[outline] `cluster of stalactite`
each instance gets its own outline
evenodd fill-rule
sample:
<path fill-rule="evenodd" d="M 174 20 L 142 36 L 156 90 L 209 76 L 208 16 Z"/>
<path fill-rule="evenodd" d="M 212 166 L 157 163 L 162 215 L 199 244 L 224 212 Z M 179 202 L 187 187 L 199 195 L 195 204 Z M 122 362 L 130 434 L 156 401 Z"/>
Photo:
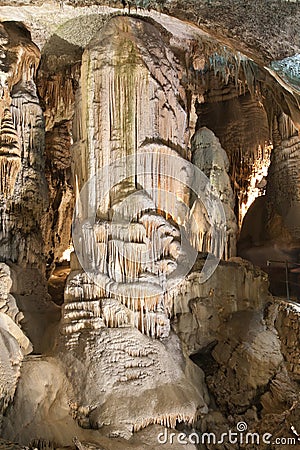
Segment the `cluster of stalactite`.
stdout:
<path fill-rule="evenodd" d="M 41 53 L 31 40 L 29 31 L 21 24 L 10 22 L 3 22 L 1 26 L 1 34 L 6 37 L 3 41 L 3 56 L 0 67 L 1 75 L 2 95 L 0 101 L 0 171 L 1 175 L 0 186 L 1 227 L 0 235 L 1 249 L 1 259 L 14 261 L 24 265 L 35 263 L 43 267 L 42 249 L 43 245 L 40 224 L 47 201 L 47 191 L 43 172 L 44 164 L 44 121 L 35 84 L 35 77 Z M 34 228 L 35 232 L 31 233 Z"/>
<path fill-rule="evenodd" d="M 178 229 L 172 225 L 154 210 L 135 218 L 136 222 L 125 223 L 97 221 L 94 226 L 84 226 L 80 259 L 90 276 L 91 280 L 87 282 L 83 290 L 80 284 L 73 286 L 71 280 L 68 284 L 65 295 L 67 309 L 71 307 L 68 302 L 77 303 L 81 301 L 84 310 L 90 299 L 96 299 L 102 307 L 98 309 L 100 321 L 105 325 L 111 327 L 124 325 L 136 327 L 146 334 L 152 337 L 166 337 L 170 331 L 169 319 L 170 315 L 164 304 L 164 293 L 169 273 L 174 271 L 177 267 L 176 254 L 178 250 L 180 234 Z M 120 305 L 116 308 L 105 308 L 110 298 L 117 299 L 115 306 Z M 94 277 L 92 270 L 97 273 Z M 76 327 L 80 326 L 76 320 Z"/>
<path fill-rule="evenodd" d="M 21 159 L 20 140 L 16 130 L 13 124 L 11 114 L 9 109 L 5 109 L 1 124 L 0 135 L 0 164 L 1 184 L 0 188 L 1 194 L 4 198 L 9 198 L 13 193 L 17 176 L 21 168 Z"/>

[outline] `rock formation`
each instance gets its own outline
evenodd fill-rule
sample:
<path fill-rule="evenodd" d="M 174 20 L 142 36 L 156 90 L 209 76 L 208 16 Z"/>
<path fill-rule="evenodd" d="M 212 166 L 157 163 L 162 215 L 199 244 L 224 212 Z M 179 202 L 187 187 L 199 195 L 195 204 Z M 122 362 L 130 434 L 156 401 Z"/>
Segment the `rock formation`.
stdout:
<path fill-rule="evenodd" d="M 219 198 L 220 198 L 224 207 L 226 220 L 226 238 L 224 254 L 224 260 L 236 255 L 236 245 L 237 227 L 236 218 L 234 212 L 234 198 L 228 173 L 229 169 L 229 161 L 226 152 L 222 149 L 220 144 L 213 132 L 205 128 L 200 128 L 193 137 L 192 144 L 192 160 L 195 165 L 202 170 L 209 179 L 211 184 Z M 211 251 L 211 249 L 199 247 L 198 251 Z M 198 223 L 199 219 L 197 217 L 196 222 Z"/>
<path fill-rule="evenodd" d="M 11 275 L 9 267 L 5 264 L 1 262 L 0 267 L 0 278 L 1 282 L 0 295 L 0 309 L 1 331 L 1 389 L 0 393 L 1 399 L 1 420 L 3 415 L 14 396 L 20 374 L 20 370 L 23 357 L 32 351 L 32 345 L 20 328 L 20 323 L 23 316 L 17 307 L 15 298 L 10 293 L 12 285 Z"/>
<path fill-rule="evenodd" d="M 1 80 L 2 86 L 1 109 L 2 113 L 1 122 L 1 149 L 0 153 L 1 163 L 1 235 L 2 260 L 9 260 L 17 263 L 24 267 L 28 264 L 35 263 L 43 267 L 42 252 L 42 238 L 40 225 L 47 202 L 47 192 L 43 169 L 44 133 L 44 121 L 36 90 L 34 78 L 39 61 L 39 50 L 31 41 L 29 32 L 23 25 L 5 22 L 1 27 L 3 46 L 3 57 L 1 65 Z"/>

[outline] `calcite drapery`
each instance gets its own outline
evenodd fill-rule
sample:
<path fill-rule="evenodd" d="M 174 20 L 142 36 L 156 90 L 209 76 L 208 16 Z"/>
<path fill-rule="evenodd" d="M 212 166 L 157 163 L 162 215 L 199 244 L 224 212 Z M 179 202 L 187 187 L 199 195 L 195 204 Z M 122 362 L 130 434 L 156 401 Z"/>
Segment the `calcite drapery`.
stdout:
<path fill-rule="evenodd" d="M 0 263 L 0 353 L 1 357 L 0 364 L 0 378 L 1 382 L 0 395 L 0 425 L 2 421 L 2 416 L 14 395 L 20 373 L 21 364 L 23 357 L 32 351 L 31 343 L 21 330 L 19 323 L 22 318 L 22 314 L 17 307 L 15 299 L 10 293 L 12 282 L 10 269 L 5 263 Z"/>
<path fill-rule="evenodd" d="M 1 191 L 0 195 L 1 225 L 0 240 L 2 260 L 11 260 L 25 266 L 32 263 L 43 267 L 42 251 L 43 243 L 39 223 L 43 215 L 47 200 L 47 191 L 43 172 L 44 128 L 44 120 L 37 93 L 34 79 L 39 61 L 40 52 L 31 40 L 30 33 L 22 23 L 4 22 L 1 26 L 3 53 L 0 66 L 2 95 L 0 101 L 1 130 L 0 145 L 1 180 L 0 185 Z"/>
<path fill-rule="evenodd" d="M 17 176 L 21 168 L 21 155 L 19 138 L 15 128 L 14 127 L 9 109 L 6 109 L 2 118 L 0 134 L 0 160 L 1 182 L 0 191 L 4 198 L 10 197 L 13 193 L 14 188 Z"/>
<path fill-rule="evenodd" d="M 228 173 L 229 169 L 229 161 L 226 153 L 222 148 L 218 139 L 213 132 L 204 127 L 197 130 L 192 140 L 192 162 L 203 171 L 209 179 L 216 193 L 222 201 L 224 207 L 226 219 L 226 239 L 224 255 L 224 260 L 236 255 L 236 247 L 237 225 L 234 210 L 234 198 Z M 210 226 L 208 221 L 206 227 L 200 227 L 200 237 L 198 232 L 194 238 L 198 244 L 197 247 L 199 251 L 211 251 L 209 235 L 209 230 Z M 201 222 L 207 220 L 204 216 L 203 211 L 198 207 L 196 212 L 197 216 L 196 222 Z M 219 228 L 223 225 L 219 223 Z"/>

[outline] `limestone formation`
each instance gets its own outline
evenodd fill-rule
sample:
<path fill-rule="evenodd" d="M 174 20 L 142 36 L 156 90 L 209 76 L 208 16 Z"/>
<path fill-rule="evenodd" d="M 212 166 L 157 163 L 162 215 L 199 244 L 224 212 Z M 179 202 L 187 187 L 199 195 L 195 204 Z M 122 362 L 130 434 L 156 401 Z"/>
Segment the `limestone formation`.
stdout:
<path fill-rule="evenodd" d="M 21 167 L 21 157 L 20 146 L 18 136 L 13 124 L 11 115 L 9 110 L 5 109 L 1 125 L 1 162 L 1 192 L 4 198 L 9 197 L 13 194 L 16 179 Z"/>
<path fill-rule="evenodd" d="M 226 219 L 226 239 L 224 256 L 224 260 L 236 255 L 236 241 L 237 229 L 236 218 L 234 212 L 234 199 L 229 176 L 228 177 L 229 165 L 229 161 L 226 152 L 222 149 L 218 140 L 211 131 L 205 128 L 200 128 L 193 137 L 192 144 L 192 160 L 194 164 L 202 170 L 209 179 L 213 187 L 216 194 L 221 200 L 224 206 Z M 211 249 L 199 246 L 198 251 L 209 251 Z M 196 221 L 202 220 L 197 218 Z"/>
<path fill-rule="evenodd" d="M 291 378 L 298 381 L 299 379 L 299 358 L 298 347 L 299 333 L 298 329 L 299 323 L 299 306 L 296 304 L 288 304 L 282 300 L 277 306 L 278 310 L 277 316 L 275 322 L 275 326 L 278 331 L 281 343 L 281 350 L 285 359 L 287 369 Z"/>
<path fill-rule="evenodd" d="M 47 193 L 45 179 L 43 171 L 44 131 L 44 121 L 35 85 L 34 79 L 39 61 L 40 52 L 30 39 L 30 34 L 24 25 L 11 22 L 5 22 L 1 25 L 3 36 L 3 59 L 1 65 L 1 80 L 3 92 L 0 102 L 1 120 L 1 148 L 0 152 L 1 164 L 1 228 L 0 239 L 2 252 L 1 256 L 2 260 L 10 260 L 24 266 L 34 263 L 44 266 L 41 256 L 42 248 L 42 238 L 39 223 L 43 215 L 47 200 Z"/>
<path fill-rule="evenodd" d="M 0 364 L 1 380 L 0 400 L 1 404 L 0 418 L 1 422 L 3 415 L 14 396 L 20 374 L 20 370 L 23 357 L 32 351 L 31 343 L 21 330 L 20 323 L 22 316 L 17 306 L 14 298 L 10 293 L 12 285 L 11 275 L 9 267 L 5 263 L 0 263 L 0 278 L 1 282 L 0 293 L 0 320 L 1 342 L 0 348 L 1 360 Z"/>

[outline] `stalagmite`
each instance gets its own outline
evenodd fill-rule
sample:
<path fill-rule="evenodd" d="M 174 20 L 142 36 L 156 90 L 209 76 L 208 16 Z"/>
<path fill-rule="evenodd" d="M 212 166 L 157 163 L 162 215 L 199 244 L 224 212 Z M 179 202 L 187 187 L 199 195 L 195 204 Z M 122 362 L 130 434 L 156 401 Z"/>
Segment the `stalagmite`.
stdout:
<path fill-rule="evenodd" d="M 195 165 L 202 170 L 209 179 L 215 192 L 208 194 L 218 196 L 223 204 L 226 217 L 226 239 L 224 257 L 226 259 L 236 255 L 236 247 L 237 225 L 235 215 L 233 210 L 234 206 L 234 201 L 233 194 L 228 174 L 229 166 L 229 162 L 226 153 L 222 148 L 219 141 L 213 133 L 206 128 L 200 128 L 193 137 L 192 146 L 193 155 L 192 159 Z M 192 213 L 195 214 L 192 233 L 192 240 L 194 244 L 199 251 L 208 251 L 217 255 L 224 245 L 217 236 L 215 240 L 210 231 L 212 225 L 209 220 L 205 205 L 201 204 L 196 200 L 192 209 Z M 221 222 L 216 225 L 219 230 L 223 224 Z M 219 237 L 222 238 L 221 232 Z"/>

